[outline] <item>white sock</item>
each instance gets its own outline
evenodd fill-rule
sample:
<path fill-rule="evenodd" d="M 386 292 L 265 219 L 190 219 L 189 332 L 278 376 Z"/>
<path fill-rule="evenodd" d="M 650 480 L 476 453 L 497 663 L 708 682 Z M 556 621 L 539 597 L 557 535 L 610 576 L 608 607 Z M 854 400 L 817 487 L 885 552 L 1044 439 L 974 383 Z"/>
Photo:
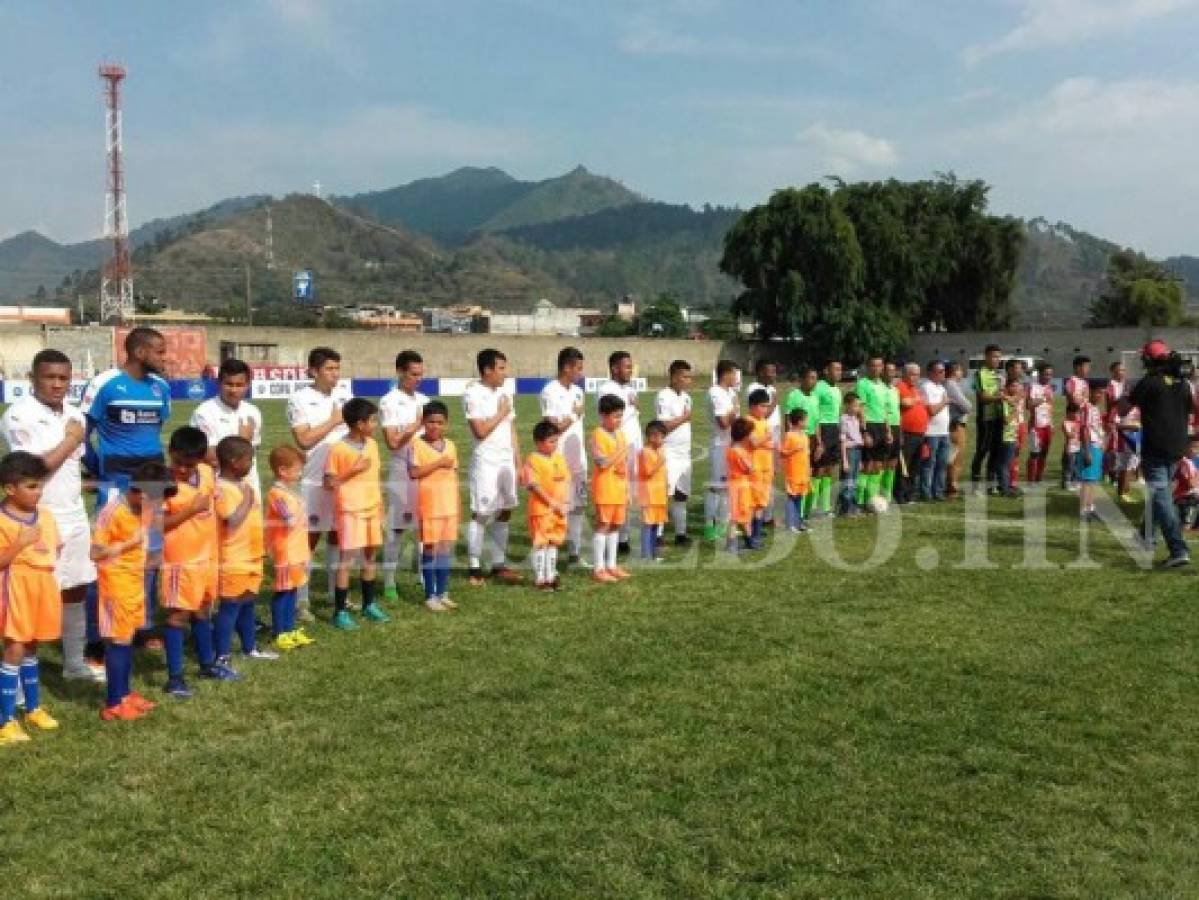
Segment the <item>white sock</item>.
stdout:
<path fill-rule="evenodd" d="M 483 523 L 472 518 L 468 524 L 467 538 L 468 560 L 470 569 L 475 570 L 481 569 L 481 561 L 485 527 Z"/>
<path fill-rule="evenodd" d="M 546 569 L 546 579 L 552 581 L 558 578 L 557 564 L 558 548 L 552 546 L 546 549 L 547 556 Z"/>
<path fill-rule="evenodd" d="M 582 534 L 584 517 L 581 511 L 568 513 L 568 540 L 571 553 L 576 556 L 581 556 L 582 552 Z"/>
<path fill-rule="evenodd" d="M 498 521 L 492 522 L 492 531 L 493 549 L 492 562 L 493 568 L 501 568 L 506 566 L 509 535 L 509 521 Z"/>
<path fill-rule="evenodd" d="M 533 565 L 535 576 L 535 583 L 540 584 L 546 580 L 546 571 L 547 553 L 544 548 L 534 548 L 532 551 Z"/>
<path fill-rule="evenodd" d="M 606 550 L 608 533 L 595 532 L 593 536 L 593 552 L 595 569 L 598 571 L 605 569 Z"/>
<path fill-rule="evenodd" d="M 403 536 L 403 531 L 387 529 L 385 533 L 382 557 L 382 581 L 385 586 L 393 584 L 396 578 Z"/>
<path fill-rule="evenodd" d="M 84 667 L 84 652 L 86 640 L 86 603 L 64 603 L 62 609 L 62 641 L 64 668 L 78 670 Z"/>
<path fill-rule="evenodd" d="M 606 555 L 607 569 L 612 570 L 617 567 L 618 549 L 620 538 L 619 533 L 614 532 L 607 535 Z"/>
<path fill-rule="evenodd" d="M 687 501 L 683 500 L 676 500 L 672 502 L 671 511 L 672 520 L 676 536 L 685 535 L 687 528 Z"/>

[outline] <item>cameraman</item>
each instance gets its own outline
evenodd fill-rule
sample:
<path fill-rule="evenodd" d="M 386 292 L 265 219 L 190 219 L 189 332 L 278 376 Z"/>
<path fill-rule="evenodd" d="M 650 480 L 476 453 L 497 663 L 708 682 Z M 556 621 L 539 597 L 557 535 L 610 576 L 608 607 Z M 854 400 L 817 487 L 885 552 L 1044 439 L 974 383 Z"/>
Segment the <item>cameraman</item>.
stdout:
<path fill-rule="evenodd" d="M 1181 357 L 1160 340 L 1152 340 L 1144 346 L 1141 357 L 1147 374 L 1118 402 L 1121 416 L 1134 406 L 1140 410 L 1142 425 L 1142 470 L 1150 495 L 1144 522 L 1144 541 L 1149 547 L 1153 544 L 1155 523 L 1160 526 L 1170 554 L 1162 564 L 1164 569 L 1189 565 L 1190 557 L 1172 500 L 1172 484 L 1178 465 L 1189 449 L 1188 426 L 1194 403 L 1191 389 L 1184 377 Z"/>

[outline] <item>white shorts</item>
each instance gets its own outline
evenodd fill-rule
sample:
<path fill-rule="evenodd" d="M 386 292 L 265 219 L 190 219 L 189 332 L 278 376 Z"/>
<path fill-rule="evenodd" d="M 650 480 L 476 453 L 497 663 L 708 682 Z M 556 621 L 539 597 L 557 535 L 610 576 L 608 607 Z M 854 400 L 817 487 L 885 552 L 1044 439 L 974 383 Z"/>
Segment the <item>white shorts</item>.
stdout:
<path fill-rule="evenodd" d="M 709 489 L 720 490 L 727 490 L 727 463 L 725 455 L 728 445 L 722 444 L 711 444 L 709 456 L 709 476 L 708 485 Z"/>
<path fill-rule="evenodd" d="M 476 458 L 472 460 L 469 485 L 471 509 L 472 513 L 482 515 L 491 515 L 516 508 L 517 504 L 517 480 L 515 467 L 512 462 L 498 463 L 483 461 Z"/>
<path fill-rule="evenodd" d="M 419 495 L 418 485 L 407 476 L 406 469 L 392 467 L 385 487 L 388 527 L 393 530 L 404 530 L 415 527 Z"/>
<path fill-rule="evenodd" d="M 668 491 L 672 496 L 677 493 L 689 496 L 692 491 L 692 480 L 693 464 L 690 453 L 669 453 L 665 454 L 665 462 L 668 485 Z"/>
<path fill-rule="evenodd" d="M 95 582 L 97 578 L 96 568 L 90 557 L 91 545 L 91 535 L 88 521 L 84 519 L 77 521 L 63 519 L 58 522 L 63 545 L 55 567 L 55 576 L 60 590 L 66 590 Z"/>
<path fill-rule="evenodd" d="M 302 484 L 302 490 L 308 514 L 308 532 L 325 533 L 335 531 L 334 505 L 335 501 L 334 491 L 325 489 L 322 481 L 312 482 L 305 480 Z"/>
<path fill-rule="evenodd" d="M 581 513 L 587 510 L 589 498 L 589 482 L 586 472 L 572 472 L 570 474 L 571 479 L 570 512 Z"/>

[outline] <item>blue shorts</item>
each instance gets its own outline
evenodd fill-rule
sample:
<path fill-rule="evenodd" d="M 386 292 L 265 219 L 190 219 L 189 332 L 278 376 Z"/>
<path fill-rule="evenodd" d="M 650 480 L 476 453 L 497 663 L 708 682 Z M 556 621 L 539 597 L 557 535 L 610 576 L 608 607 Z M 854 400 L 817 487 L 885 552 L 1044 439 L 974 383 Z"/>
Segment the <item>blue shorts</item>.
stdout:
<path fill-rule="evenodd" d="M 1083 453 L 1075 453 L 1074 470 L 1078 479 L 1085 483 L 1098 483 L 1102 478 L 1104 455 L 1102 445 L 1090 445 L 1090 466 L 1085 465 Z"/>

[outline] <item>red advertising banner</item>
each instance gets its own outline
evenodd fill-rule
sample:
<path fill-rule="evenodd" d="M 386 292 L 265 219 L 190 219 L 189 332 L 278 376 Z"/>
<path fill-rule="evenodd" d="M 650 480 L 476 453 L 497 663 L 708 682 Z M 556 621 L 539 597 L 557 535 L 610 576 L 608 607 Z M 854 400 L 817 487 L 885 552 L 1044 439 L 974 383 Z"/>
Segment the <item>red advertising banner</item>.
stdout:
<path fill-rule="evenodd" d="M 169 379 L 200 378 L 204 372 L 207 360 L 206 330 L 202 327 L 180 326 L 161 326 L 154 329 L 163 334 L 166 344 L 166 370 L 164 374 Z M 124 347 L 126 337 L 132 329 L 128 326 L 114 327 L 114 358 L 118 366 L 123 365 L 126 357 Z"/>

